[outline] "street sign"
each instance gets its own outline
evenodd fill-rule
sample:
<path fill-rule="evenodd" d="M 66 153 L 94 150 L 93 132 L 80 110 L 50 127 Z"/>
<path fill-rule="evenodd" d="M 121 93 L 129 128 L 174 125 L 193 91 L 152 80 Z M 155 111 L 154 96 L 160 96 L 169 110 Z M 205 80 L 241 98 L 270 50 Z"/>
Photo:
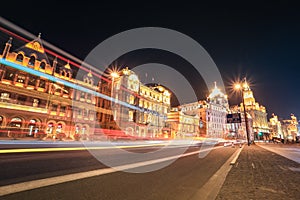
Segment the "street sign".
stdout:
<path fill-rule="evenodd" d="M 239 113 L 234 113 L 230 114 L 227 114 L 227 123 L 241 123 L 241 114 Z"/>

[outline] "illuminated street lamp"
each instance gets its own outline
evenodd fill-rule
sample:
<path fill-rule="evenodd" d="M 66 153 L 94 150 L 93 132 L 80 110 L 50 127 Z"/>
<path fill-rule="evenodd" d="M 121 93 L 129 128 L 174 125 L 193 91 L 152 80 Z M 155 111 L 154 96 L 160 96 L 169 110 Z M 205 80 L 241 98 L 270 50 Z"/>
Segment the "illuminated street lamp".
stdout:
<path fill-rule="evenodd" d="M 111 79 L 112 77 L 111 88 L 111 103 L 113 106 L 113 102 L 114 88 L 114 81 L 115 79 L 120 77 L 119 73 L 117 71 L 113 71 L 110 73 Z M 116 114 L 117 110 L 116 109 L 114 110 L 113 119 L 116 120 Z M 117 96 L 116 98 L 118 98 Z"/>
<path fill-rule="evenodd" d="M 242 92 L 242 102 L 244 114 L 245 120 L 246 131 L 247 141 L 248 146 L 250 146 L 249 132 L 248 123 L 248 119 L 246 111 L 245 103 L 244 98 L 244 92 L 248 85 L 247 86 L 246 80 L 244 77 L 244 81 L 243 86 L 241 83 L 237 83 L 234 85 L 234 89 Z"/>

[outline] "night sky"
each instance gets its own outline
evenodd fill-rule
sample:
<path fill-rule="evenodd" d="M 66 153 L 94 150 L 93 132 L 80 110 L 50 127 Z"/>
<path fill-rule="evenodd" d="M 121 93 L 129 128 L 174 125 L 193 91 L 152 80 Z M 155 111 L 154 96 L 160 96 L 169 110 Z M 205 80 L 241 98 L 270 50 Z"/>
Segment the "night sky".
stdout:
<path fill-rule="evenodd" d="M 199 4 L 178 4 L 174 3 L 166 4 L 142 1 L 138 4 L 131 4 L 127 2 L 119 3 L 115 2 L 109 3 L 100 2 L 96 4 L 88 1 L 83 1 L 79 4 L 73 3 L 63 4 L 59 1 L 23 1 L 23 4 L 12 4 L 1 2 L 1 16 L 6 19 L 36 35 L 41 31 L 43 39 L 81 59 L 85 58 L 88 53 L 97 45 L 109 37 L 123 31 L 134 28 L 151 26 L 169 28 L 186 34 L 203 46 L 215 62 L 221 73 L 229 95 L 230 104 L 235 104 L 239 102 L 236 94 L 231 94 L 230 89 L 232 81 L 245 76 L 251 81 L 251 87 L 258 102 L 266 107 L 269 117 L 273 112 L 282 118 L 289 118 L 291 112 L 300 118 L 300 80 L 299 76 L 300 68 L 299 54 L 300 50 L 300 13 L 297 6 L 288 1 L 282 1 L 252 4 L 223 3 Z M 131 66 L 155 60 L 172 66 L 172 55 L 164 54 L 156 54 L 155 51 L 150 51 L 151 56 L 145 56 L 148 52 L 135 52 L 122 58 L 117 62 Z M 207 88 L 199 87 L 198 78 L 201 82 L 201 77 L 196 77 L 191 81 L 196 89 L 199 98 L 205 98 Z M 189 75 L 191 66 L 185 65 L 183 61 L 178 61 L 182 71 Z"/>

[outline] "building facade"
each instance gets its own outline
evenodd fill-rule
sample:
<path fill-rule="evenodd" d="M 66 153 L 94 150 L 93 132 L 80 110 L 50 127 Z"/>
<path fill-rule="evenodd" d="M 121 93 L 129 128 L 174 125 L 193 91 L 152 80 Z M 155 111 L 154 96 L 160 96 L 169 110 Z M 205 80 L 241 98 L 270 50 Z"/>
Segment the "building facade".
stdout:
<path fill-rule="evenodd" d="M 192 103 L 186 104 L 180 106 L 181 110 L 186 114 L 191 115 L 199 115 L 199 136 L 203 137 L 220 138 L 224 138 L 225 134 L 227 131 L 227 125 L 226 116 L 228 112 L 229 107 L 227 97 L 224 93 L 220 91 L 215 82 L 214 88 L 211 92 L 206 100 L 204 100 Z"/>
<path fill-rule="evenodd" d="M 295 142 L 297 140 L 298 128 L 298 122 L 296 116 L 293 115 L 295 114 L 291 114 L 291 119 L 288 119 L 282 120 L 282 129 L 285 141 Z"/>
<path fill-rule="evenodd" d="M 170 132 L 166 128 L 167 114 L 170 110 L 170 103 L 171 93 L 167 89 L 162 86 L 147 86 L 141 83 L 137 75 L 131 70 L 125 68 L 118 73 L 118 77 L 114 79 L 113 92 L 112 110 L 117 126 L 131 136 L 152 138 L 159 137 L 171 137 Z"/>
<path fill-rule="evenodd" d="M 198 137 L 199 135 L 199 117 L 196 113 L 196 115 L 190 115 L 186 114 L 182 111 L 180 106 L 175 108 L 174 108 L 168 113 L 168 117 L 167 122 L 169 129 L 170 129 L 172 138 L 179 139 L 189 138 Z"/>
<path fill-rule="evenodd" d="M 244 102 L 246 110 L 246 112 L 250 114 L 252 118 L 253 124 L 253 128 L 254 138 L 259 140 L 262 139 L 269 139 L 269 128 L 268 124 L 266 108 L 258 103 L 255 99 L 253 93 L 245 79 L 245 81 L 242 86 L 243 88 L 243 92 Z M 243 113 L 243 103 L 241 103 L 240 105 L 240 109 Z"/>
<path fill-rule="evenodd" d="M 276 138 L 280 139 L 284 139 L 284 134 L 282 128 L 282 124 L 280 120 L 279 121 L 278 116 L 273 113 L 271 118 L 269 120 L 270 135 L 271 139 Z"/>
<path fill-rule="evenodd" d="M 12 136 L 12 133 L 18 133 L 19 137 L 45 135 L 50 138 L 54 138 L 58 135 L 73 138 L 77 135 L 81 136 L 104 135 L 107 131 L 103 130 L 125 130 L 123 134 L 128 134 L 143 137 L 158 137 L 162 136 L 170 106 L 170 98 L 171 94 L 163 86 L 155 87 L 148 87 L 140 83 L 136 75 L 131 71 L 125 68 L 122 72 L 122 76 L 114 80 L 104 80 L 97 74 L 89 70 L 83 70 L 79 71 L 75 66 L 76 63 L 63 59 L 59 59 L 52 55 L 47 53 L 43 46 L 40 35 L 34 40 L 27 43 L 19 48 L 13 48 L 13 44 L 12 37 L 8 40 L 0 57 L 0 134 L 4 136 Z"/>

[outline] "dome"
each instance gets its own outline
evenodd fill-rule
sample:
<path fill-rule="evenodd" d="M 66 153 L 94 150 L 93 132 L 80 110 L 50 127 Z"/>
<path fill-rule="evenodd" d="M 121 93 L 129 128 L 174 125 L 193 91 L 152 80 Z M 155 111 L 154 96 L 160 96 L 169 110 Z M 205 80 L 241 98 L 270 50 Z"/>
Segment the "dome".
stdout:
<path fill-rule="evenodd" d="M 209 98 L 211 99 L 217 97 L 225 97 L 226 99 L 227 96 L 223 94 L 217 86 L 215 81 L 214 84 L 215 82 L 215 86 L 211 93 L 210 92 Z"/>

